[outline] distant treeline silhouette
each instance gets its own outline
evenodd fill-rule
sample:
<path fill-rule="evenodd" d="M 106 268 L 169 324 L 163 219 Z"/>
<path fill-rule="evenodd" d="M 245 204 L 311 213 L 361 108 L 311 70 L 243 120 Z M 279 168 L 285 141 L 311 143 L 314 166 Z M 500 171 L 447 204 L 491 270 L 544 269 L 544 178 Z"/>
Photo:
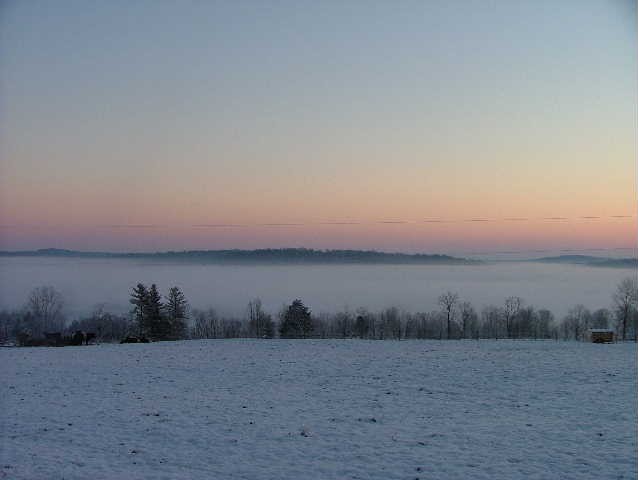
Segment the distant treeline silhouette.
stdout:
<path fill-rule="evenodd" d="M 314 263 L 341 264 L 345 263 L 382 264 L 457 264 L 469 265 L 483 263 L 478 261 L 446 255 L 434 254 L 420 254 L 392 253 L 369 250 L 319 250 L 304 248 L 261 249 L 251 250 L 232 249 L 228 250 L 202 250 L 174 251 L 147 253 L 130 253 L 86 252 L 51 248 L 28 251 L 0 251 L 0 256 L 9 257 L 34 257 L 47 256 L 69 258 L 143 259 L 160 260 L 191 261 L 213 263 L 291 263 L 295 264 Z"/>
<path fill-rule="evenodd" d="M 216 264 L 375 264 L 454 265 L 484 265 L 490 262 L 448 255 L 415 253 L 415 254 L 386 252 L 371 250 L 319 250 L 304 248 L 291 248 L 244 250 L 237 249 L 223 250 L 201 250 L 127 253 L 121 252 L 93 252 L 51 248 L 45 249 L 17 251 L 0 251 L 0 257 L 46 257 L 69 258 L 93 258 L 189 262 Z M 555 264 L 582 265 L 593 267 L 622 268 L 638 268 L 638 257 L 616 258 L 572 254 L 547 257 L 534 257 L 523 260 L 515 258 L 507 261 Z M 486 256 L 497 254 L 521 254 L 525 253 L 538 255 L 546 250 L 531 250 L 526 252 L 488 252 L 468 254 Z"/>
<path fill-rule="evenodd" d="M 638 286 L 635 278 L 626 278 L 618 284 L 611 299 L 611 307 L 592 311 L 581 305 L 573 306 L 564 317 L 557 319 L 551 311 L 526 304 L 522 298 L 514 296 L 505 298 L 502 305 L 488 305 L 478 310 L 470 302 L 462 300 L 456 292 L 441 293 L 436 310 L 409 313 L 394 306 L 374 312 L 364 308 L 315 315 L 299 298 L 282 307 L 274 316 L 264 310 L 260 298 L 249 301 L 243 317 L 226 317 L 218 315 L 215 309 L 191 309 L 183 292 L 177 287 L 171 287 L 163 297 L 154 283 L 149 287 L 141 283 L 132 288 L 129 300 L 132 308 L 128 316 L 107 312 L 102 305 L 82 319 L 68 322 L 64 314 L 64 298 L 53 286 L 36 287 L 30 294 L 23 308 L 14 311 L 0 310 L 0 340 L 4 343 L 38 339 L 55 334 L 70 335 L 79 332 L 95 332 L 98 342 L 112 342 L 124 339 L 146 341 L 193 339 L 250 338 L 353 338 L 381 340 L 424 339 L 528 339 L 587 340 L 590 329 L 613 329 L 618 340 L 638 340 Z"/>

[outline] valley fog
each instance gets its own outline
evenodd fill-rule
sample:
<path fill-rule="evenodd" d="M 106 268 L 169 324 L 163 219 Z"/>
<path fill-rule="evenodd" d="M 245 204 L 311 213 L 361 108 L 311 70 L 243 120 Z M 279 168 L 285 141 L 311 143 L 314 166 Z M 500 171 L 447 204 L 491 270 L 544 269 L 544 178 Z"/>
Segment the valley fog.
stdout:
<path fill-rule="evenodd" d="M 107 310 L 122 314 L 130 309 L 129 294 L 135 283 L 156 283 L 163 294 L 173 285 L 182 288 L 192 308 L 214 308 L 223 314 L 243 316 L 248 300 L 259 297 L 268 311 L 275 313 L 285 304 L 299 297 L 316 313 L 363 307 L 373 310 L 394 306 L 413 312 L 437 309 L 437 296 L 448 290 L 458 293 L 463 300 L 469 300 L 479 309 L 488 304 L 500 305 L 507 296 L 516 295 L 538 308 L 548 308 L 560 317 L 570 308 L 579 303 L 591 309 L 609 307 L 612 293 L 620 280 L 635 273 L 632 269 L 606 268 L 571 265 L 553 265 L 533 263 L 492 263 L 472 266 L 420 265 L 220 265 L 114 259 L 6 258 L 0 259 L 0 309 L 16 309 L 24 304 L 31 289 L 41 285 L 52 285 L 62 293 L 65 299 L 65 312 L 71 319 L 90 312 L 97 304 L 104 304 Z"/>

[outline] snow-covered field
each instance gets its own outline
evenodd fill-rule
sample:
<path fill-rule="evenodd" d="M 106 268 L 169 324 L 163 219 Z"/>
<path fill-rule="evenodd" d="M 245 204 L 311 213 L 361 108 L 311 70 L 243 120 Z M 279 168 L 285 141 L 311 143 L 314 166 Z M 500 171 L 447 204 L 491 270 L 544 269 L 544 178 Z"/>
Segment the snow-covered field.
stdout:
<path fill-rule="evenodd" d="M 2 390 L 0 417 L 0 478 L 33 479 L 342 479 L 636 479 L 636 348 L 634 344 L 597 345 L 577 343 L 519 341 L 382 341 L 221 340 L 57 348 L 0 348 Z"/>

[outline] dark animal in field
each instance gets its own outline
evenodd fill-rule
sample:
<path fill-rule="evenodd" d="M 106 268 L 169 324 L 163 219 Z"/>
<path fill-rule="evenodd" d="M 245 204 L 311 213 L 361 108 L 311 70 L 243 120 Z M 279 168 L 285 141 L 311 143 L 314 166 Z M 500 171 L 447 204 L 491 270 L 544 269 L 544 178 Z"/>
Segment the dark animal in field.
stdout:
<path fill-rule="evenodd" d="M 62 336 L 62 332 L 45 332 L 43 337 L 39 338 L 32 338 L 30 334 L 26 332 L 22 332 L 17 335 L 17 343 L 19 346 L 28 347 L 42 346 L 51 347 L 74 346 L 88 345 L 90 341 L 94 341 L 96 338 L 96 334 L 92 332 L 86 333 L 77 329 L 71 336 Z"/>
<path fill-rule="evenodd" d="M 21 332 L 17 334 L 17 341 L 18 345 L 23 346 L 27 346 L 28 343 L 30 339 L 30 334 L 25 332 Z"/>
<path fill-rule="evenodd" d="M 149 343 L 149 340 L 145 337 L 128 336 L 123 339 L 122 339 L 120 343 L 122 344 L 127 343 Z"/>
<path fill-rule="evenodd" d="M 63 346 L 64 344 L 62 336 L 63 335 L 59 332 L 45 332 L 44 334 L 47 345 L 52 346 Z"/>
<path fill-rule="evenodd" d="M 81 346 L 84 342 L 85 338 L 84 332 L 78 330 L 78 331 L 75 332 L 71 338 L 71 345 L 77 346 Z"/>
<path fill-rule="evenodd" d="M 26 347 L 51 346 L 45 338 L 32 338 L 30 334 L 25 332 L 22 332 L 17 335 L 17 342 L 19 346 Z"/>

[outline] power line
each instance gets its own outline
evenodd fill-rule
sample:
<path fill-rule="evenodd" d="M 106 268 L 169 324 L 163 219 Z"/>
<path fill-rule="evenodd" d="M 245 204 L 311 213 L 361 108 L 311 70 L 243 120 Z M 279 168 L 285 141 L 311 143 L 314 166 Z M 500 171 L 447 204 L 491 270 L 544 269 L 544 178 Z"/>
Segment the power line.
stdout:
<path fill-rule="evenodd" d="M 437 217 L 418 220 L 400 219 L 366 220 L 320 221 L 270 222 L 238 223 L 232 222 L 215 222 L 186 225 L 178 224 L 109 224 L 91 225 L 95 228 L 120 229 L 150 229 L 173 228 L 237 228 L 260 227 L 287 227 L 310 226 L 349 226 L 372 225 L 415 225 L 463 223 L 471 223 L 478 224 L 508 222 L 535 222 L 562 223 L 584 221 L 591 223 L 602 220 L 621 220 L 634 219 L 637 215 L 610 215 L 606 216 L 590 215 L 584 215 L 573 217 L 557 216 L 535 217 L 475 217 L 463 218 Z M 83 226 L 64 224 L 0 224 L 0 229 L 5 230 L 35 228 L 79 228 Z"/>
<path fill-rule="evenodd" d="M 635 215 L 615 215 L 603 216 L 586 215 L 575 217 L 554 216 L 540 217 L 505 217 L 501 218 L 485 217 L 459 218 L 431 218 L 420 220 L 394 219 L 390 220 L 356 221 L 316 221 L 294 222 L 252 223 L 244 223 L 240 224 L 228 223 L 195 224 L 190 226 L 197 228 L 224 228 L 247 227 L 283 227 L 304 226 L 327 225 L 408 225 L 431 224 L 458 223 L 487 223 L 510 222 L 550 222 L 554 223 L 563 222 L 571 222 L 583 220 L 628 219 L 632 219 L 636 217 Z"/>

